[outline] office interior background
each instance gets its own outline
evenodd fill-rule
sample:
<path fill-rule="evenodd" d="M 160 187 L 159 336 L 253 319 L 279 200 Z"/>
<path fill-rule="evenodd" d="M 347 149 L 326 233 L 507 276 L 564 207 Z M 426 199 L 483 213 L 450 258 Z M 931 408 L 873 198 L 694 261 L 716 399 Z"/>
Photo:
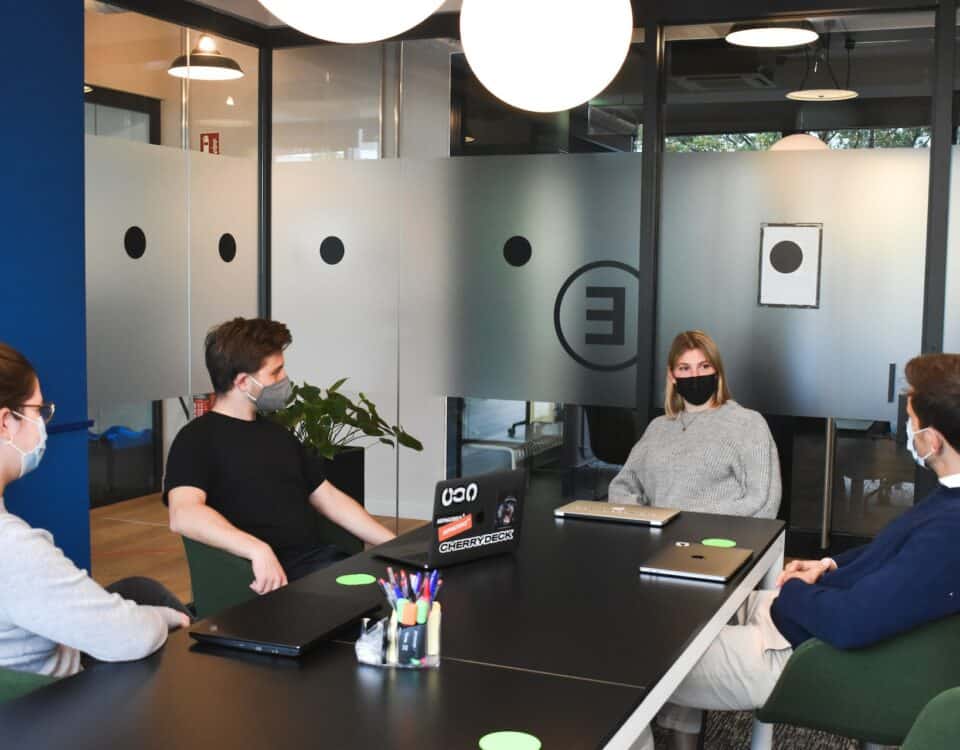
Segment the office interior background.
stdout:
<path fill-rule="evenodd" d="M 718 340 L 735 400 L 764 414 L 778 443 L 784 486 L 781 515 L 788 523 L 788 555 L 840 550 L 871 536 L 925 493 L 926 481 L 904 448 L 903 366 L 920 351 L 960 350 L 957 212 L 956 3 L 853 2 L 838 10 L 828 2 L 636 3 L 634 40 L 620 73 L 602 93 L 570 111 L 539 115 L 513 108 L 489 94 L 472 72 L 458 38 L 456 1 L 399 40 L 357 46 L 325 44 L 282 26 L 253 0 L 4 4 L 11 29 L 7 60 L 35 60 L 7 79 L 10 103 L 34 116 L 4 118 L 12 166 L 5 177 L 7 303 L 1 337 L 31 357 L 58 412 L 49 446 L 57 471 L 40 472 L 10 490 L 10 509 L 51 532 L 78 565 L 89 567 L 89 508 L 159 492 L 168 444 L 210 386 L 203 362 L 202 339 L 209 326 L 235 315 L 273 317 L 290 325 L 294 341 L 286 356 L 291 378 L 326 387 L 340 378 L 424 443 L 422 453 L 373 443 L 364 452 L 362 496 L 371 513 L 403 519 L 428 519 L 436 480 L 512 466 L 530 467 L 532 497 L 604 497 L 608 482 L 662 402 L 666 350 L 677 331 L 701 327 Z M 811 225 L 817 239 L 795 261 L 817 281 L 812 305 L 763 304 L 761 242 L 775 225 Z M 813 46 L 787 50 L 737 48 L 724 40 L 733 23 L 765 17 L 804 17 L 821 35 Z M 203 34 L 242 68 L 243 78 L 227 81 L 184 80 L 167 75 L 172 60 L 196 47 Z M 797 102 L 786 94 L 813 85 L 854 90 L 855 99 Z M 799 133 L 817 138 L 798 150 L 782 139 Z"/>

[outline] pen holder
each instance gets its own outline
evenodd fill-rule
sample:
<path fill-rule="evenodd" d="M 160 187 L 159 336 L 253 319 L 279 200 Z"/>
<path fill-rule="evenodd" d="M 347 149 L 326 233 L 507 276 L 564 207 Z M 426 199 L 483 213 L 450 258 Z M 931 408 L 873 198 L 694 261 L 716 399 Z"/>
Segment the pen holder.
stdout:
<path fill-rule="evenodd" d="M 368 617 L 363 620 L 361 634 L 355 645 L 356 654 L 359 662 L 375 666 L 414 669 L 433 668 L 439 666 L 440 654 L 441 605 L 437 602 L 432 602 L 425 622 L 417 624 L 403 624 L 394 609 L 389 617 L 373 622 Z"/>

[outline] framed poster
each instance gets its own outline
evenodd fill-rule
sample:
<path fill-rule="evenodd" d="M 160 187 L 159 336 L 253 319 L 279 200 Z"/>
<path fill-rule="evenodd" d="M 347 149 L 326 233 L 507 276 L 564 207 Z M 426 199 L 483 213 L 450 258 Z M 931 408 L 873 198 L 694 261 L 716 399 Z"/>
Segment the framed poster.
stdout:
<path fill-rule="evenodd" d="M 765 306 L 819 308 L 820 274 L 822 243 L 822 223 L 806 224 L 761 224 L 761 233 L 759 286 L 758 305 Z"/>

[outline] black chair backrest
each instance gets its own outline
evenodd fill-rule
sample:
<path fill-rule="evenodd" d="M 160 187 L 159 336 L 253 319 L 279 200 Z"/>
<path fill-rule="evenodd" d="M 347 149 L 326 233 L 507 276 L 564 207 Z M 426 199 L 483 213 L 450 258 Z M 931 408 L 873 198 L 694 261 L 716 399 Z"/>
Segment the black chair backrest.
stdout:
<path fill-rule="evenodd" d="M 636 420 L 633 410 L 619 407 L 593 406 L 583 406 L 586 414 L 590 438 L 590 445 L 594 455 L 603 462 L 622 466 L 626 461 L 633 447 L 639 438 Z"/>

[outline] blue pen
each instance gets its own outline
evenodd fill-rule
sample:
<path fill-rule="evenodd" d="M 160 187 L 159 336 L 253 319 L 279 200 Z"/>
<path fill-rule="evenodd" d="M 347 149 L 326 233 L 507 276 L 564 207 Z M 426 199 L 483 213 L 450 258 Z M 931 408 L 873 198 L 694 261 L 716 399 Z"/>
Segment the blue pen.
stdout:
<path fill-rule="evenodd" d="M 439 573 L 439 570 L 434 570 L 431 574 L 429 580 L 430 597 L 432 601 L 435 598 Z"/>
<path fill-rule="evenodd" d="M 419 572 L 415 572 L 412 577 L 412 588 L 413 598 L 415 599 L 419 597 L 420 588 L 421 580 L 421 575 Z"/>

